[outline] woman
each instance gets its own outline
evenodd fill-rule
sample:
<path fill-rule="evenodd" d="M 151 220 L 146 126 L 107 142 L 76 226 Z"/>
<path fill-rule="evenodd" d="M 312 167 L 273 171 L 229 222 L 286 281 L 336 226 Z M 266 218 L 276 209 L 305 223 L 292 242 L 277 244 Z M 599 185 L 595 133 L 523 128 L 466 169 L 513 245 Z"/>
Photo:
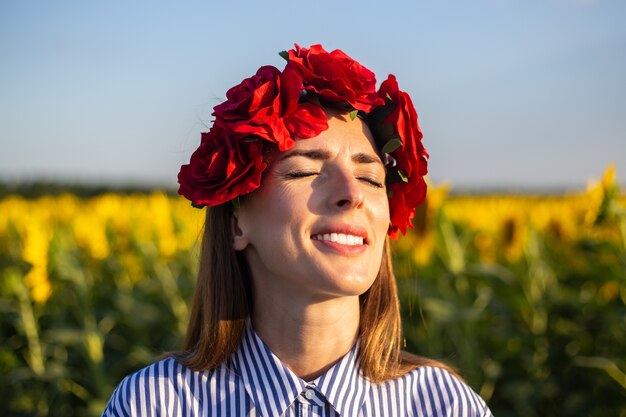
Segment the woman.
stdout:
<path fill-rule="evenodd" d="M 288 62 L 282 71 L 268 65 L 227 92 L 227 100 L 214 108 L 215 122 L 179 175 L 180 193 L 207 211 L 199 273 L 184 350 L 127 377 L 115 391 L 103 415 L 108 416 L 137 415 L 200 416 L 338 416 L 487 416 L 492 415 L 482 400 L 443 364 L 401 352 L 401 322 L 387 235 L 396 239 L 411 223 L 415 208 L 425 199 L 426 152 L 423 147 L 416 113 L 408 95 L 400 91 L 392 74 L 376 91 L 374 74 L 339 50 L 328 53 L 318 44 L 305 49 L 298 46 L 282 55 Z"/>

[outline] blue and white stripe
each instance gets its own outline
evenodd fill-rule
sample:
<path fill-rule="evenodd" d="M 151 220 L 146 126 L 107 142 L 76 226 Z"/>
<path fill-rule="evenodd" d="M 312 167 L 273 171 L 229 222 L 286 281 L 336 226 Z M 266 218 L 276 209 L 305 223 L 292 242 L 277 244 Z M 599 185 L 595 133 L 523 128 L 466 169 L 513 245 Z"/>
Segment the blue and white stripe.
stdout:
<path fill-rule="evenodd" d="M 379 384 L 372 384 L 359 372 L 357 362 L 357 345 L 336 364 L 316 380 L 309 382 L 302 380 L 285 366 L 260 339 L 249 324 L 239 348 L 230 359 L 214 370 L 201 372 L 191 371 L 171 358 L 160 361 L 126 377 L 115 390 L 103 414 L 104 417 L 123 416 L 170 417 L 223 416 L 283 416 L 287 417 L 380 416 L 486 417 L 492 415 L 483 400 L 465 384 L 443 369 L 432 367 L 420 367 L 399 378 Z"/>

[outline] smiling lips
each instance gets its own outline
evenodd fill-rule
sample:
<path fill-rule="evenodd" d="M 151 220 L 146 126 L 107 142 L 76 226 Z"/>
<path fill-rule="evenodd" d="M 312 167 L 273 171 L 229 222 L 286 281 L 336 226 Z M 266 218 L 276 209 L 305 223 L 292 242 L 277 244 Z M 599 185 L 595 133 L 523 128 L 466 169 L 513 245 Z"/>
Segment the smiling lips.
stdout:
<path fill-rule="evenodd" d="M 312 235 L 312 239 L 314 240 L 337 243 L 343 245 L 354 246 L 358 246 L 363 245 L 364 241 L 364 237 L 349 234 L 337 233 L 327 233 L 323 234 Z"/>

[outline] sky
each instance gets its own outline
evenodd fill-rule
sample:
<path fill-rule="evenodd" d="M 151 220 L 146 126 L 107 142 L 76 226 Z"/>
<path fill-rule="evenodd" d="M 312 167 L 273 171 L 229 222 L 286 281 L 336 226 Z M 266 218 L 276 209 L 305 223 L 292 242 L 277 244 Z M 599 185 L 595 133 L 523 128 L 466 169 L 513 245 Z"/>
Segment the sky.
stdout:
<path fill-rule="evenodd" d="M 226 90 L 255 73 L 260 65 L 284 66 L 278 51 L 320 43 L 328 50 L 341 49 L 376 73 L 379 83 L 391 72 L 416 105 L 428 152 L 431 183 L 451 183 L 454 187 L 520 189 L 584 188 L 590 179 L 598 179 L 610 162 L 616 165 L 618 181 L 626 186 L 626 6 L 625 0 L 328 1 L 122 1 L 44 1 L 0 0 L 0 181 L 48 180 L 123 185 L 148 185 L 175 188 L 177 172 L 199 144 L 200 133 L 210 128 L 212 107 L 224 100 Z"/>

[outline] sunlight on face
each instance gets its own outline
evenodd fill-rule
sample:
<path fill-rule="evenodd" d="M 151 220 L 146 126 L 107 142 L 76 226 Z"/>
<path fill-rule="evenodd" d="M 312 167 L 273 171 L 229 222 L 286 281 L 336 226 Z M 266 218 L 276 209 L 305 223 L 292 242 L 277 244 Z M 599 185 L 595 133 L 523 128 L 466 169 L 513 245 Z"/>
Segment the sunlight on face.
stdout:
<path fill-rule="evenodd" d="M 351 120 L 347 115 L 331 114 L 328 129 L 315 138 L 298 140 L 295 147 L 288 151 L 274 155 L 260 188 L 245 199 L 241 207 L 234 211 L 240 233 L 235 238 L 234 248 L 244 252 L 250 266 L 256 291 L 261 288 L 273 296 L 321 298 L 362 294 L 370 287 L 380 268 L 382 253 L 389 224 L 389 209 L 385 186 L 385 170 L 378 154 L 369 128 L 359 119 Z"/>

